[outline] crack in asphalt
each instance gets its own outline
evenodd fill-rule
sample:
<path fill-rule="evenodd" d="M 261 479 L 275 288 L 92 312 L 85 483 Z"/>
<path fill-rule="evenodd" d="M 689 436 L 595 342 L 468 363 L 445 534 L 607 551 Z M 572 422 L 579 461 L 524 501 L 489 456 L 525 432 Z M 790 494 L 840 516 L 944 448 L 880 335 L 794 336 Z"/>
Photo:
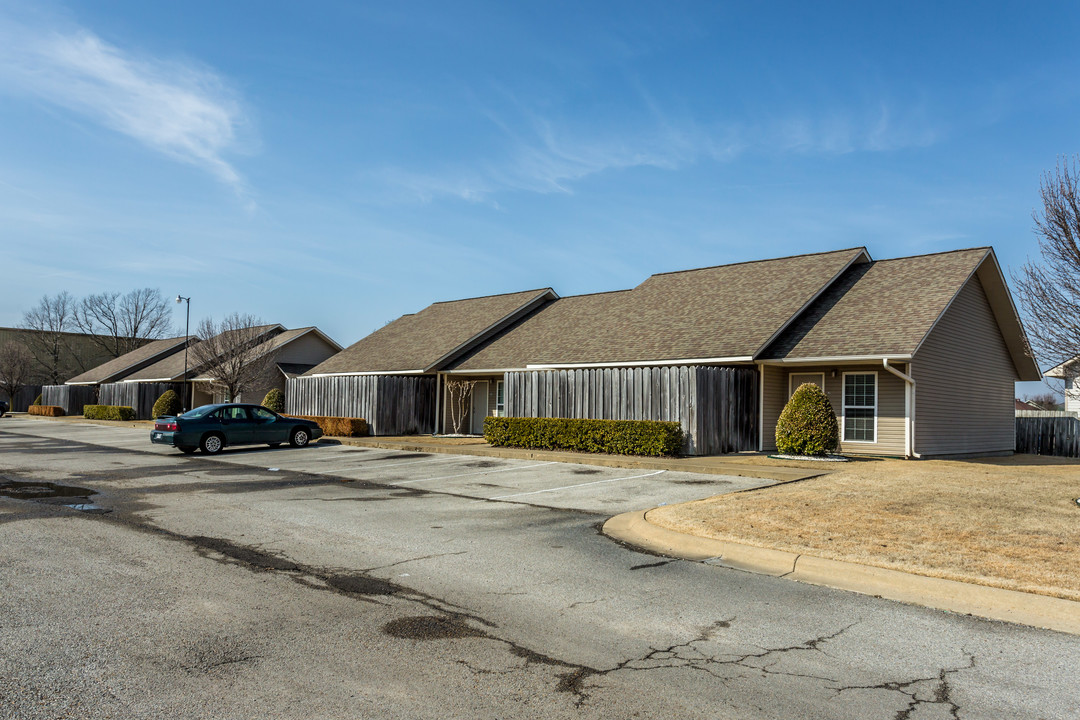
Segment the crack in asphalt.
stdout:
<path fill-rule="evenodd" d="M 976 660 L 974 655 L 965 651 L 968 664 L 951 668 L 941 668 L 936 676 L 914 678 L 909 680 L 889 682 L 872 685 L 849 685 L 833 689 L 838 695 L 850 690 L 884 690 L 899 693 L 908 697 L 908 706 L 895 714 L 893 720 L 906 720 L 922 706 L 936 705 L 946 708 L 952 720 L 959 720 L 960 706 L 951 698 L 952 688 L 949 682 L 949 676 L 975 667 Z M 923 684 L 932 684 L 932 695 L 929 700 L 920 698 L 918 686 Z"/>

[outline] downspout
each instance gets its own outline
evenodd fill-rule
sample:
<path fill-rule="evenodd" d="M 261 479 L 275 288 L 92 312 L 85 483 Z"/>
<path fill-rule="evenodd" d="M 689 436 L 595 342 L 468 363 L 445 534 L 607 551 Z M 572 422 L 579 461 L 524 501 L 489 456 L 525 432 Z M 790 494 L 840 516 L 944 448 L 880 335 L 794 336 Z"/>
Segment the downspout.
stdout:
<path fill-rule="evenodd" d="M 919 456 L 914 450 L 915 408 L 916 382 L 911 376 L 900 371 L 889 364 L 888 358 L 883 358 L 883 368 L 905 382 L 905 455 L 909 458 L 918 458 Z"/>

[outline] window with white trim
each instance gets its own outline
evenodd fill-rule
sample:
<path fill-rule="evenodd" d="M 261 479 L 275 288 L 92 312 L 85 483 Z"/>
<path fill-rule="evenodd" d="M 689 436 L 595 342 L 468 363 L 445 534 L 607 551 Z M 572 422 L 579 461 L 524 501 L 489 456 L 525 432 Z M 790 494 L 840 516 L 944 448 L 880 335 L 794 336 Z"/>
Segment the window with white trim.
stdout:
<path fill-rule="evenodd" d="M 876 442 L 876 410 L 877 400 L 876 373 L 845 373 L 843 391 L 843 413 L 844 423 L 843 440 L 850 442 Z"/>
<path fill-rule="evenodd" d="M 496 399 L 494 416 L 498 417 L 503 417 L 505 414 L 505 404 L 504 381 L 496 381 Z"/>

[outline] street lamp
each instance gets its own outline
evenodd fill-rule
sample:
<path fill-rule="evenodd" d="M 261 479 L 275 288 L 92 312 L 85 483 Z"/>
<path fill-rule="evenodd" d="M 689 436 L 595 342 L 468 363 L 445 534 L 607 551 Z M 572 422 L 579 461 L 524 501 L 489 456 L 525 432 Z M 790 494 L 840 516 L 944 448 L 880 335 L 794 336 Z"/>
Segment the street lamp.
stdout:
<path fill-rule="evenodd" d="M 188 353 L 190 317 L 190 297 L 183 297 L 178 294 L 175 301 L 178 304 L 185 301 L 187 304 L 186 313 L 185 336 L 184 359 L 184 397 L 182 401 L 183 408 L 183 412 L 187 412 L 189 408 L 187 407 L 189 394 L 189 382 L 187 377 L 188 369 Z"/>

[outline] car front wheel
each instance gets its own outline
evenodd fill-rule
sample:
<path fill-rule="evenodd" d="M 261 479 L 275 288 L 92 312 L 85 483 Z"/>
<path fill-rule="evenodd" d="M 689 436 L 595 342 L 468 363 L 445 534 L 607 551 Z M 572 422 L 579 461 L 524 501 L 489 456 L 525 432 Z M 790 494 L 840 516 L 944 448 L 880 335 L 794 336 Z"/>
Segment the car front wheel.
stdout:
<path fill-rule="evenodd" d="M 310 438 L 309 432 L 303 428 L 295 428 L 290 437 L 290 444 L 294 447 L 303 447 L 309 444 Z"/>
<path fill-rule="evenodd" d="M 216 454 L 220 452 L 224 446 L 223 438 L 217 434 L 209 434 L 202 439 L 201 446 L 203 453 L 208 454 Z"/>

